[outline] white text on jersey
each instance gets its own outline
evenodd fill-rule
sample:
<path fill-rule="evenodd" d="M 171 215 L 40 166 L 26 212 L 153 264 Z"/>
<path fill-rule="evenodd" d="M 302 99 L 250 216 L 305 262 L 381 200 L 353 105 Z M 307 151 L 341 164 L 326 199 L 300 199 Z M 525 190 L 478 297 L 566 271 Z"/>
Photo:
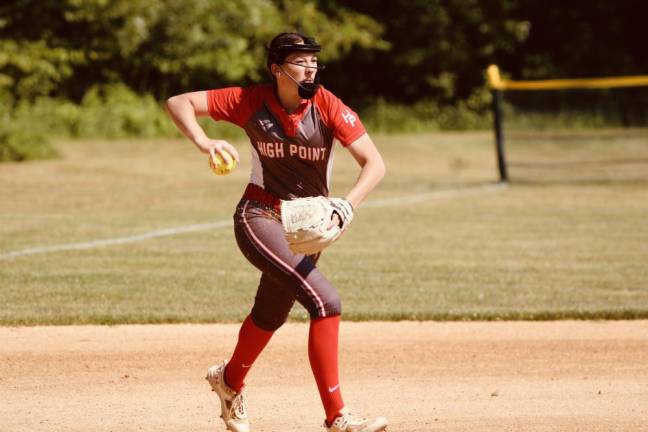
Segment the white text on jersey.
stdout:
<path fill-rule="evenodd" d="M 324 161 L 326 156 L 326 147 L 311 147 L 294 144 L 288 144 L 288 157 L 297 157 L 301 159 L 313 161 Z M 256 141 L 257 147 L 260 154 L 263 156 L 271 158 L 283 158 L 287 156 L 284 150 L 284 142 L 270 142 Z"/>
<path fill-rule="evenodd" d="M 344 121 L 349 124 L 353 127 L 355 126 L 356 118 L 347 108 L 346 112 L 341 114 Z"/>

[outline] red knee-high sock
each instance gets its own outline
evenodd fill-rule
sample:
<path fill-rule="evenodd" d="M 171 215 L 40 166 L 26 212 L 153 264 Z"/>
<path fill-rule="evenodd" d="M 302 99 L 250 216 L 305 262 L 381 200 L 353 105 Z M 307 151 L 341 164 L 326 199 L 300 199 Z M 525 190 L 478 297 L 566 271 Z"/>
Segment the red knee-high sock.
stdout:
<path fill-rule="evenodd" d="M 244 380 L 252 365 L 270 340 L 274 332 L 262 329 L 256 326 L 249 315 L 243 322 L 239 332 L 237 345 L 231 358 L 227 364 L 225 371 L 225 380 L 228 386 L 237 392 L 241 391 L 244 385 Z"/>
<path fill-rule="evenodd" d="M 341 393 L 338 372 L 338 339 L 340 315 L 315 319 L 311 320 L 309 336 L 309 358 L 311 366 L 319 391 L 326 415 L 326 419 L 329 424 L 339 415 L 339 412 L 344 406 Z"/>

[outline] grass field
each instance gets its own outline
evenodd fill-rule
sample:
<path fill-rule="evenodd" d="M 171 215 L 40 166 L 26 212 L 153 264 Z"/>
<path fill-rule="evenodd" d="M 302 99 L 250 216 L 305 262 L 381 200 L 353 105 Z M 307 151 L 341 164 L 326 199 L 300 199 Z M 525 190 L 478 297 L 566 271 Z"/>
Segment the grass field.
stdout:
<path fill-rule="evenodd" d="M 510 142 L 511 157 L 529 161 L 561 160 L 561 142 L 576 143 L 568 148 L 569 161 L 596 161 L 595 171 L 582 176 L 583 166 L 576 164 L 544 177 L 533 167 L 516 166 L 512 184 L 506 189 L 477 189 L 497 179 L 491 132 L 374 137 L 386 160 L 389 173 L 363 209 L 359 209 L 350 231 L 324 254 L 320 266 L 341 292 L 345 319 L 523 319 L 648 317 L 648 163 L 639 161 L 648 153 L 648 131 L 604 131 L 602 140 L 589 140 L 582 135 L 538 134 L 526 142 Z M 186 141 L 134 141 L 59 142 L 64 159 L 23 164 L 5 163 L 0 166 L 0 325 L 150 322 L 230 322 L 242 319 L 250 309 L 259 275 L 239 252 L 230 226 L 112 246 L 10 257 L 8 253 L 32 248 L 132 236 L 162 229 L 229 220 L 249 175 L 249 152 L 244 141 L 237 144 L 243 155 L 242 165 L 230 176 L 217 177 L 210 173 L 206 159 Z M 343 194 L 354 181 L 358 171 L 350 157 L 338 148 L 334 173 L 333 195 Z M 291 318 L 305 319 L 304 309 L 297 305 Z M 597 162 L 632 159 L 630 164 L 601 164 Z M 419 202 L 397 204 L 414 196 Z"/>

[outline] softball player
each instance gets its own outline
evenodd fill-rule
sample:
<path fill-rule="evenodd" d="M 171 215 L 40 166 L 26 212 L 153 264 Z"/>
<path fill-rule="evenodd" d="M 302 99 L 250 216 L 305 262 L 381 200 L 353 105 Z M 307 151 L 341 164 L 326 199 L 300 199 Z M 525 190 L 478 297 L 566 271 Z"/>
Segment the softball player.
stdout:
<path fill-rule="evenodd" d="M 208 138 L 195 117 L 209 115 L 215 120 L 229 121 L 244 129 L 251 142 L 252 168 L 250 180 L 234 215 L 234 229 L 238 246 L 249 261 L 262 272 L 253 307 L 241 326 L 236 347 L 229 361 L 208 369 L 207 379 L 221 401 L 222 417 L 228 429 L 235 432 L 250 431 L 244 390 L 244 378 L 274 333 L 286 320 L 296 299 L 310 314 L 308 353 L 311 366 L 325 411 L 325 428 L 332 432 L 375 432 L 385 430 L 388 421 L 382 417 L 367 419 L 353 415 L 344 405 L 338 375 L 338 333 L 341 310 L 339 294 L 316 266 L 319 255 L 306 256 L 292 253 L 285 239 L 280 217 L 280 200 L 322 195 L 328 196 L 335 138 L 351 153 L 361 168 L 357 182 L 345 197 L 355 209 L 384 176 L 385 168 L 382 158 L 357 115 L 330 92 L 319 84 L 317 73 L 321 68 L 316 57 L 321 48 L 313 39 L 297 33 L 281 33 L 272 40 L 268 48 L 267 66 L 273 80 L 272 84 L 227 88 L 187 93 L 170 98 L 167 103 L 168 112 L 179 129 L 204 153 L 230 154 L 239 161 L 237 150 L 226 141 Z M 330 227 L 340 222 L 335 214 Z"/>

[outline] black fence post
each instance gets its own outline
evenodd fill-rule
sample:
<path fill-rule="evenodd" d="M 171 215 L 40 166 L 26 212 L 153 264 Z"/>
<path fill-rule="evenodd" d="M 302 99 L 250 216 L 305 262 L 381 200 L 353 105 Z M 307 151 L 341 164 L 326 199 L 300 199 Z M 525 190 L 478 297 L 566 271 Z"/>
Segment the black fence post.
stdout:
<path fill-rule="evenodd" d="M 496 150 L 498 167 L 500 179 L 500 182 L 508 182 L 508 177 L 507 168 L 504 150 L 504 142 L 502 126 L 502 116 L 501 107 L 502 91 L 494 89 L 492 90 L 493 106 L 495 138 Z"/>

